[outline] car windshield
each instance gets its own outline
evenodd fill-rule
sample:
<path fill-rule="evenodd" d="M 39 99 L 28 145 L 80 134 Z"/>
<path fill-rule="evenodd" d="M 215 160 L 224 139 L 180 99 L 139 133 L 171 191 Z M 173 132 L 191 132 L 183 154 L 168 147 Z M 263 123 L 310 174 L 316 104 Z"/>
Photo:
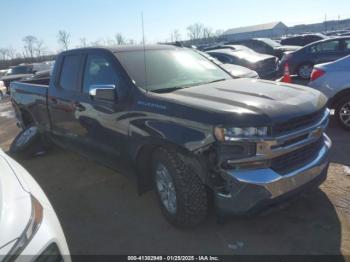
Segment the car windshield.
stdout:
<path fill-rule="evenodd" d="M 32 73 L 32 68 L 29 66 L 16 66 L 18 67 L 14 67 L 8 70 L 7 75 L 11 75 L 24 74 L 28 74 Z"/>
<path fill-rule="evenodd" d="M 231 76 L 212 62 L 194 51 L 187 49 L 166 49 L 160 50 L 133 51 L 116 53 L 117 57 L 131 78 L 135 81 L 136 85 L 146 90 L 153 91 L 164 91 L 173 89 L 182 88 L 218 81 L 229 79 L 232 77 Z"/>
<path fill-rule="evenodd" d="M 262 39 L 259 39 L 268 45 L 274 47 L 280 47 L 281 45 L 281 44 L 271 39 L 266 38 Z"/>

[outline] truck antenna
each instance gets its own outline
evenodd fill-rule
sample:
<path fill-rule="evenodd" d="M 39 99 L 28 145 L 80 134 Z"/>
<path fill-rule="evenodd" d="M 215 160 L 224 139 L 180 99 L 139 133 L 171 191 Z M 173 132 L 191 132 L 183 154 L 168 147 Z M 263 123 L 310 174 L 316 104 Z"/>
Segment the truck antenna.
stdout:
<path fill-rule="evenodd" d="M 144 69 L 145 79 L 145 83 L 146 91 L 148 91 L 147 86 L 147 71 L 146 54 L 145 38 L 144 25 L 144 21 L 143 12 L 141 12 L 142 31 L 142 37 L 143 47 L 144 63 Z"/>

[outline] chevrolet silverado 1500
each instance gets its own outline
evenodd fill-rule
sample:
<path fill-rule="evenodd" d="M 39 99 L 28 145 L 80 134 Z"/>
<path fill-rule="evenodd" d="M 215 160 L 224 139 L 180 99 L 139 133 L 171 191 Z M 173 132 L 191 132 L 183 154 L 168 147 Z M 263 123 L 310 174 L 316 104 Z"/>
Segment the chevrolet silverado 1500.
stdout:
<path fill-rule="evenodd" d="M 76 49 L 61 53 L 57 58 L 50 81 L 37 83 L 29 82 L 14 82 L 11 86 L 12 101 L 19 123 L 24 129 L 25 139 L 17 139 L 13 143 L 20 145 L 38 131 L 40 135 L 58 144 L 93 158 L 128 175 L 136 175 L 139 192 L 142 193 L 154 187 L 165 217 L 176 226 L 194 226 L 206 217 L 212 195 L 218 214 L 245 214 L 253 212 L 306 188 L 319 185 L 326 178 L 328 166 L 328 153 L 332 143 L 324 132 L 328 122 L 329 112 L 326 106 L 327 99 L 319 92 L 306 87 L 253 79 L 235 79 L 208 59 L 189 49 L 170 46 L 145 46 L 119 47 L 115 49 L 99 48 Z"/>

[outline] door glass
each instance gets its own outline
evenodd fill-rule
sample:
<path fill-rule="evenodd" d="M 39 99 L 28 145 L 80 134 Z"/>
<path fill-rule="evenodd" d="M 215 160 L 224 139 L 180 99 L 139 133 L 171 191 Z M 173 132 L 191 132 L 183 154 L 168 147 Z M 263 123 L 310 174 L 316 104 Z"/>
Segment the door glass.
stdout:
<path fill-rule="evenodd" d="M 344 48 L 346 51 L 350 51 L 350 39 L 346 40 L 345 39 Z"/>
<path fill-rule="evenodd" d="M 311 46 L 311 52 L 315 53 L 322 52 L 334 52 L 339 50 L 339 41 L 337 40 L 333 40 L 335 41 L 330 41 L 321 43 L 313 46 Z"/>
<path fill-rule="evenodd" d="M 89 55 L 87 61 L 84 74 L 84 82 L 83 87 L 84 93 L 89 93 L 91 85 L 117 85 L 118 76 L 108 59 L 101 55 Z"/>
<path fill-rule="evenodd" d="M 229 57 L 226 56 L 221 54 L 214 53 L 212 54 L 211 55 L 217 58 L 220 62 L 225 63 L 230 63 L 230 61 Z"/>
<path fill-rule="evenodd" d="M 63 89 L 74 91 L 79 91 L 80 88 L 79 83 L 79 74 L 81 63 L 81 56 L 79 55 L 68 55 L 64 57 L 64 58 L 61 71 L 59 83 L 59 86 Z"/>

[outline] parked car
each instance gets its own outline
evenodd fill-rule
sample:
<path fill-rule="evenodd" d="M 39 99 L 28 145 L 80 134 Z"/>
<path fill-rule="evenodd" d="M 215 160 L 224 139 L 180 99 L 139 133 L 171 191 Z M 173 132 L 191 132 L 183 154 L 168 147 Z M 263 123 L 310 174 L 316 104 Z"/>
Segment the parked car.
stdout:
<path fill-rule="evenodd" d="M 259 76 L 257 72 L 246 67 L 241 66 L 232 64 L 225 64 L 221 62 L 217 59 L 207 53 L 199 51 L 196 51 L 199 53 L 204 56 L 210 60 L 214 63 L 218 65 L 226 71 L 230 73 L 234 78 L 259 78 Z"/>
<path fill-rule="evenodd" d="M 93 158 L 129 176 L 136 175 L 139 194 L 151 189 L 153 184 L 163 214 L 174 225 L 185 227 L 193 226 L 206 219 L 209 206 L 208 198 L 213 198 L 218 214 L 245 214 L 254 212 L 289 195 L 319 184 L 327 177 L 328 155 L 331 143 L 324 131 L 328 123 L 329 111 L 326 107 L 327 98 L 321 93 L 310 88 L 285 84 L 282 89 L 279 83 L 254 79 L 235 79 L 219 67 L 193 50 L 166 45 L 123 46 L 112 49 L 98 48 L 87 48 L 66 51 L 58 55 L 49 86 L 18 82 L 11 84 L 12 102 L 20 125 L 26 130 L 34 126 L 43 139 L 50 139 L 55 143 Z"/>
<path fill-rule="evenodd" d="M 19 80 L 24 77 L 30 76 L 35 72 L 32 64 L 23 64 L 21 65 L 12 67 L 7 71 L 6 75 L 1 78 L 1 79 L 6 87 L 7 88 L 7 92 L 9 92 L 10 83 L 13 81 L 15 81 Z"/>
<path fill-rule="evenodd" d="M 4 86 L 4 82 L 0 80 L 0 100 L 2 100 L 6 94 L 7 93 L 7 89 L 5 85 Z"/>
<path fill-rule="evenodd" d="M 320 33 L 317 33 L 313 34 L 305 34 L 293 36 L 288 37 L 281 39 L 280 43 L 283 45 L 284 45 L 305 46 L 311 43 L 326 39 L 328 39 L 328 37 Z"/>
<path fill-rule="evenodd" d="M 29 82 L 39 84 L 48 85 L 49 83 L 50 78 L 52 71 L 52 69 L 48 69 L 48 70 L 39 71 L 34 74 L 20 79 L 19 81 L 24 82 Z"/>
<path fill-rule="evenodd" d="M 0 78 L 6 74 L 8 70 L 6 69 L 2 69 L 4 70 L 0 70 Z"/>
<path fill-rule="evenodd" d="M 211 56 L 214 57 L 224 64 L 232 64 L 246 67 L 257 72 L 259 76 L 263 79 L 273 79 L 276 75 L 277 64 L 278 60 L 276 57 L 268 55 L 260 54 L 246 47 L 237 45 L 224 45 L 222 46 L 218 46 L 207 49 L 207 53 Z"/>
<path fill-rule="evenodd" d="M 314 88 L 319 91 L 323 92 L 329 99 L 329 107 L 335 110 L 335 115 L 337 119 L 341 126 L 350 131 L 350 55 L 345 57 L 334 62 L 315 65 L 313 71 L 311 75 L 311 81 L 309 84 L 310 87 Z"/>
<path fill-rule="evenodd" d="M 230 42 L 230 44 L 237 45 L 242 45 L 247 47 L 255 51 L 256 52 L 263 54 L 267 54 L 278 57 L 280 59 L 286 51 L 295 51 L 301 48 L 299 47 L 301 46 L 292 46 L 282 45 L 276 41 L 273 40 L 268 38 L 256 38 L 252 39 L 234 41 Z"/>
<path fill-rule="evenodd" d="M 303 79 L 309 79 L 314 65 L 317 64 L 334 61 L 350 54 L 350 37 L 339 37 L 335 38 L 332 38 L 316 42 L 308 45 L 297 51 L 285 54 L 279 64 L 279 73 L 282 74 L 286 64 L 288 64 L 290 74 L 296 74 Z"/>
<path fill-rule="evenodd" d="M 30 257 L 30 261 L 48 261 L 43 257 L 50 255 L 50 261 L 70 261 L 69 252 L 65 237 L 58 219 L 55 212 L 45 194 L 30 174 L 20 165 L 14 160 L 8 156 L 0 149 L 0 233 L 0 261 L 15 261 L 20 255 Z M 15 142 L 18 143 L 25 141 L 25 136 L 19 136 Z M 23 256 L 21 261 L 27 260 Z"/>

